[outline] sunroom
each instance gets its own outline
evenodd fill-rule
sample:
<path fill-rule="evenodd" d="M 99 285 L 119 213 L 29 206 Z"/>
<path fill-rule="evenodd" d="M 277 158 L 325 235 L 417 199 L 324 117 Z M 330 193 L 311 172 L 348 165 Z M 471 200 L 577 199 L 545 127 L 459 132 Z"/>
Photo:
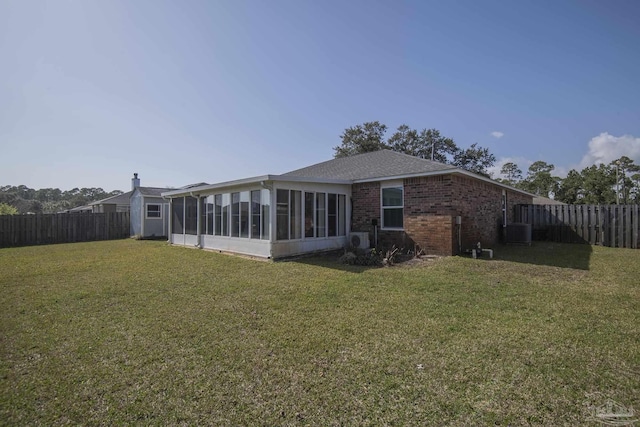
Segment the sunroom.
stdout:
<path fill-rule="evenodd" d="M 174 190 L 163 193 L 163 197 L 170 200 L 171 206 L 169 242 L 173 244 L 274 259 L 307 253 L 339 249 L 347 244 L 350 225 L 350 214 L 351 186 L 349 181 L 304 179 L 266 175 L 241 180 Z"/>

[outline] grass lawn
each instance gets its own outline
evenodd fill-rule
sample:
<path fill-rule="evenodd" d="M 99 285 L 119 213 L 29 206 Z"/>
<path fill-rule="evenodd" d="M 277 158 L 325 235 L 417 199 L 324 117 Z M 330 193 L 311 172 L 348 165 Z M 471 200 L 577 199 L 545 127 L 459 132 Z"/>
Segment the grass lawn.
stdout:
<path fill-rule="evenodd" d="M 11 425 L 431 425 L 599 425 L 589 420 L 591 406 L 604 405 L 609 398 L 640 413 L 640 250 L 540 243 L 530 247 L 497 247 L 495 260 L 452 257 L 413 265 L 371 269 L 338 265 L 331 257 L 272 263 L 170 246 L 162 242 L 123 240 L 7 249 L 0 249 L 0 425 Z"/>

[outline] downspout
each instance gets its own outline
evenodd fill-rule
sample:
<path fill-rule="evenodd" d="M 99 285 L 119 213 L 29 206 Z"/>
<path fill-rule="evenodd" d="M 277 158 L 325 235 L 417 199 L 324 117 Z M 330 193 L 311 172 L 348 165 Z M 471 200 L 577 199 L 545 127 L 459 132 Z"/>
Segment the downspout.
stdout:
<path fill-rule="evenodd" d="M 261 187 L 270 191 L 271 192 L 273 191 L 273 187 L 268 185 L 267 185 L 265 181 L 261 181 L 260 183 Z"/>
<path fill-rule="evenodd" d="M 172 206 L 172 199 L 164 196 L 161 198 L 164 200 L 168 200 L 169 202 L 168 222 L 167 235 L 167 241 L 168 243 L 172 243 L 172 211 L 173 213 Z"/>
<path fill-rule="evenodd" d="M 183 211 L 182 230 L 182 241 L 183 239 L 182 245 L 186 247 L 186 197 L 182 195 L 183 203 Z"/>
<path fill-rule="evenodd" d="M 265 181 L 261 181 L 260 184 L 261 187 L 269 191 L 269 251 L 270 259 L 273 259 L 273 241 L 272 241 L 274 234 L 274 223 L 275 219 L 274 214 L 275 207 L 274 206 L 274 195 L 273 186 L 267 185 Z"/>
<path fill-rule="evenodd" d="M 197 206 L 196 215 L 197 215 L 196 222 L 196 242 L 195 247 L 202 249 L 201 240 L 201 236 L 200 232 L 201 228 L 201 211 L 200 194 L 196 195 L 192 192 L 190 192 L 191 197 L 196 198 L 197 202 Z M 185 205 L 186 207 L 186 202 Z"/>

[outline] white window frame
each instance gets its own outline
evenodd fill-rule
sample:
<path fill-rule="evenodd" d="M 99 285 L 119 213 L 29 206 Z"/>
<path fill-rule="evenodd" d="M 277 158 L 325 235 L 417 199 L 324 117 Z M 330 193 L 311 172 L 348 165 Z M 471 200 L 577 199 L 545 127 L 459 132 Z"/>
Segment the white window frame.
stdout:
<path fill-rule="evenodd" d="M 381 229 L 386 230 L 397 230 L 401 231 L 404 230 L 404 186 L 402 181 L 389 181 L 381 184 L 380 189 L 380 209 Z M 384 222 L 384 213 L 385 209 L 402 209 L 403 219 L 402 224 L 403 222 L 403 227 L 391 227 L 387 226 Z M 383 190 L 391 188 L 396 188 L 402 190 L 402 204 L 398 206 L 384 206 L 383 200 Z"/>
<path fill-rule="evenodd" d="M 502 209 L 502 222 L 503 222 L 502 226 L 505 227 L 507 226 L 507 192 L 503 188 L 502 193 L 501 201 Z"/>
<path fill-rule="evenodd" d="M 163 218 L 163 213 L 162 204 L 158 203 L 147 203 L 145 206 L 145 219 L 157 219 L 162 220 Z M 159 216 L 149 216 L 149 207 L 152 206 L 157 206 L 158 208 L 158 212 Z"/>

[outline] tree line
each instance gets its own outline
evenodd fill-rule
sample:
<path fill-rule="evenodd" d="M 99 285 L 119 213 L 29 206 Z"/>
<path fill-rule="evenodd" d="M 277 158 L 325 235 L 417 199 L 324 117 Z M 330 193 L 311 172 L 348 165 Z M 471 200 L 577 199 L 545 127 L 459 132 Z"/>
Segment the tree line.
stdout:
<path fill-rule="evenodd" d="M 534 162 L 528 169 L 527 177 L 523 177 L 522 173 L 517 164 L 510 162 L 502 165 L 501 174 L 507 178 L 497 180 L 535 194 L 545 197 L 552 197 L 558 201 L 569 204 L 640 204 L 640 166 L 635 164 L 633 160 L 625 155 L 607 164 L 602 163 L 584 168 L 580 171 L 572 169 L 564 179 L 553 175 L 554 165 L 541 161 Z"/>
<path fill-rule="evenodd" d="M 23 185 L 17 186 L 0 186 L 0 214 L 50 213 L 55 213 L 76 207 L 85 205 L 91 202 L 124 193 L 118 190 L 107 192 L 101 188 L 76 188 L 65 191 L 55 188 L 33 189 Z"/>
<path fill-rule="evenodd" d="M 452 165 L 489 177 L 488 168 L 495 164 L 496 158 L 487 148 L 479 147 L 476 142 L 464 150 L 457 146 L 453 139 L 444 136 L 436 129 L 425 129 L 418 131 L 405 124 L 398 127 L 395 133 L 385 140 L 384 136 L 387 130 L 387 126 L 377 121 L 368 122 L 345 129 L 341 137 L 341 145 L 334 147 L 336 158 L 345 157 L 357 154 L 387 149 L 418 157 Z"/>
<path fill-rule="evenodd" d="M 573 168 L 564 179 L 553 174 L 555 166 L 540 160 L 536 161 L 529 167 L 525 177 L 516 163 L 508 162 L 501 167 L 501 176 L 495 180 L 540 196 L 552 198 L 563 203 L 576 204 L 640 204 L 640 166 L 627 156 L 622 157 L 608 164 L 592 165 L 579 172 Z M 349 127 L 341 134 L 341 144 L 334 148 L 336 158 L 344 157 L 383 149 L 387 149 L 455 166 L 493 179 L 488 169 L 496 163 L 496 157 L 487 149 L 475 143 L 467 148 L 460 148 L 453 139 L 442 135 L 437 129 L 423 129 L 419 131 L 403 123 L 390 137 L 385 139 L 387 126 L 377 121 L 373 121 Z"/>

